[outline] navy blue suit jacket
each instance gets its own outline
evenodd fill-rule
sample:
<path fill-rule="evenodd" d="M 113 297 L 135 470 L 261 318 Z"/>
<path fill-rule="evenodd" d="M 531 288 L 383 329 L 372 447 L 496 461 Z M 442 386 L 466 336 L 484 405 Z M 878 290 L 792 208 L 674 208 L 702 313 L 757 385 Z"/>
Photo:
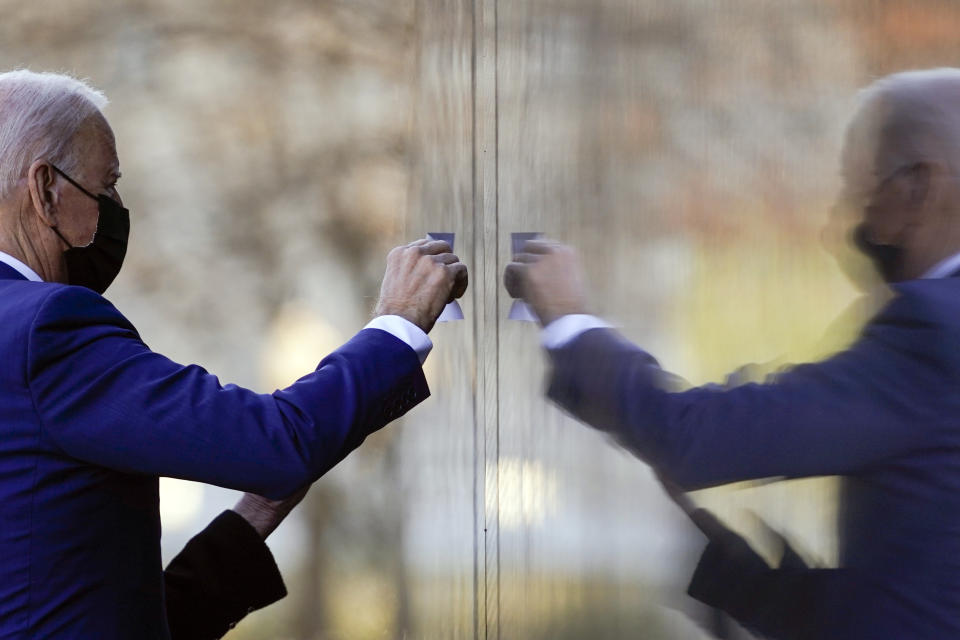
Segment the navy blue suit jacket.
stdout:
<path fill-rule="evenodd" d="M 285 389 L 264 395 L 221 382 L 198 366 L 182 366 L 148 349 L 131 324 L 104 298 L 85 288 L 27 281 L 6 265 L 0 264 L 0 523 L 0 639 L 80 638 L 115 639 L 168 638 L 159 542 L 158 476 L 178 477 L 281 498 L 324 474 L 369 435 L 429 395 L 418 357 L 408 345 L 384 331 L 364 330 L 320 363 L 317 369 Z"/>
<path fill-rule="evenodd" d="M 762 384 L 751 384 L 729 389 L 709 386 L 680 391 L 652 357 L 610 330 L 591 330 L 551 354 L 553 366 L 549 395 L 575 416 L 614 436 L 620 443 L 687 490 L 756 478 L 845 475 L 845 495 L 840 525 L 841 569 L 795 576 L 808 610 L 807 638 L 960 638 L 960 278 L 913 281 L 896 285 L 896 297 L 868 324 L 854 346 L 824 361 L 795 367 Z"/>

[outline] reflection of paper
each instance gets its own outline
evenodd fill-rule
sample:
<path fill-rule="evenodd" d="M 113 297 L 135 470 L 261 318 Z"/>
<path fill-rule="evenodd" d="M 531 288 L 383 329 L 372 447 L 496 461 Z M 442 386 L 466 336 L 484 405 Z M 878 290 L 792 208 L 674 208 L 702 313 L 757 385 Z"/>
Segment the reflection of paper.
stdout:
<path fill-rule="evenodd" d="M 446 305 L 437 320 L 437 322 L 446 322 L 460 320 L 464 319 L 463 313 L 458 301 L 454 301 Z M 454 246 L 455 234 L 450 233 L 431 232 L 426 235 L 432 240 L 445 241 L 450 245 L 452 251 Z"/>
<path fill-rule="evenodd" d="M 521 300 L 514 300 L 508 315 L 508 319 L 521 321 L 536 322 L 539 320 L 526 303 Z M 538 232 L 520 232 L 511 234 L 511 241 L 512 255 L 515 256 L 523 251 L 526 242 L 542 237 L 542 233 Z"/>
<path fill-rule="evenodd" d="M 520 233 L 511 233 L 511 239 L 512 255 L 515 256 L 523 252 L 524 247 L 527 242 L 531 240 L 535 240 L 543 236 L 541 232 L 520 232 Z"/>
<path fill-rule="evenodd" d="M 514 300 L 511 307 L 508 317 L 507 319 L 531 322 L 538 322 L 537 318 L 527 304 L 520 300 Z"/>

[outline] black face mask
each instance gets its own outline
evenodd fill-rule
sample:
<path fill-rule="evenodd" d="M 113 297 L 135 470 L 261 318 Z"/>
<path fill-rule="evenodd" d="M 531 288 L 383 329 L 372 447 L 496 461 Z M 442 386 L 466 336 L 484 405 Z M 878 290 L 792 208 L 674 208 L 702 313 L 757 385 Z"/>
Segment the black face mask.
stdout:
<path fill-rule="evenodd" d="M 896 282 L 901 271 L 903 260 L 903 248 L 895 245 L 883 245 L 874 243 L 868 239 L 866 225 L 862 223 L 854 229 L 852 234 L 854 245 L 871 260 L 883 279 L 887 282 Z"/>
<path fill-rule="evenodd" d="M 69 248 L 64 253 L 69 284 L 87 287 L 102 295 L 118 274 L 126 254 L 130 226 L 129 211 L 116 201 L 105 194 L 95 195 L 89 192 L 56 166 L 50 165 L 63 177 L 87 196 L 97 201 L 99 214 L 97 226 L 94 237 L 89 244 L 81 247 L 74 247 L 67 241 L 56 227 L 52 228 Z"/>

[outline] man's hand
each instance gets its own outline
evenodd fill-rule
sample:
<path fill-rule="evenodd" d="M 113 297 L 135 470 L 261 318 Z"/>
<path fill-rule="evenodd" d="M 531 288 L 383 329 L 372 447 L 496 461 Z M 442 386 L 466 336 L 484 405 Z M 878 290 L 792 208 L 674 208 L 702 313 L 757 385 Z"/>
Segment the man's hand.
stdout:
<path fill-rule="evenodd" d="M 264 540 L 268 537 L 303 498 L 309 489 L 309 484 L 283 500 L 271 500 L 255 494 L 245 493 L 232 510 L 245 519 Z"/>
<path fill-rule="evenodd" d="M 467 268 L 452 251 L 448 242 L 423 239 L 394 249 L 387 256 L 387 266 L 375 315 L 399 315 L 429 333 L 445 305 L 465 294 L 468 282 Z"/>
<path fill-rule="evenodd" d="M 516 255 L 504 272 L 504 282 L 508 292 L 513 298 L 521 298 L 529 304 L 543 326 L 564 315 L 586 313 L 587 302 L 582 273 L 575 251 L 569 247 L 549 241 L 534 240 L 526 243 L 523 253 Z"/>

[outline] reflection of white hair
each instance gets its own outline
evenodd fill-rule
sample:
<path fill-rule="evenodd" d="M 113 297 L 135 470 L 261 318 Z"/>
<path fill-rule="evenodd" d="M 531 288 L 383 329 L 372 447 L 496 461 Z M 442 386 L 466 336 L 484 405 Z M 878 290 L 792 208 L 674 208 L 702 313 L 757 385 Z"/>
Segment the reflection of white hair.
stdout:
<path fill-rule="evenodd" d="M 863 158 L 860 162 L 869 161 L 877 179 L 883 180 L 899 169 L 921 162 L 940 162 L 956 175 L 960 175 L 960 68 L 938 68 L 927 70 L 900 72 L 879 79 L 861 91 L 859 109 L 848 131 L 848 150 L 851 154 L 862 153 L 870 149 L 869 158 Z"/>
<path fill-rule="evenodd" d="M 105 96 L 82 81 L 66 75 L 51 73 L 36 73 L 26 69 L 0 73 L 0 200 L 9 196 L 19 180 L 34 161 L 40 158 L 49 160 L 68 173 L 75 171 L 79 162 L 73 151 L 71 143 L 81 124 L 108 104 Z"/>

